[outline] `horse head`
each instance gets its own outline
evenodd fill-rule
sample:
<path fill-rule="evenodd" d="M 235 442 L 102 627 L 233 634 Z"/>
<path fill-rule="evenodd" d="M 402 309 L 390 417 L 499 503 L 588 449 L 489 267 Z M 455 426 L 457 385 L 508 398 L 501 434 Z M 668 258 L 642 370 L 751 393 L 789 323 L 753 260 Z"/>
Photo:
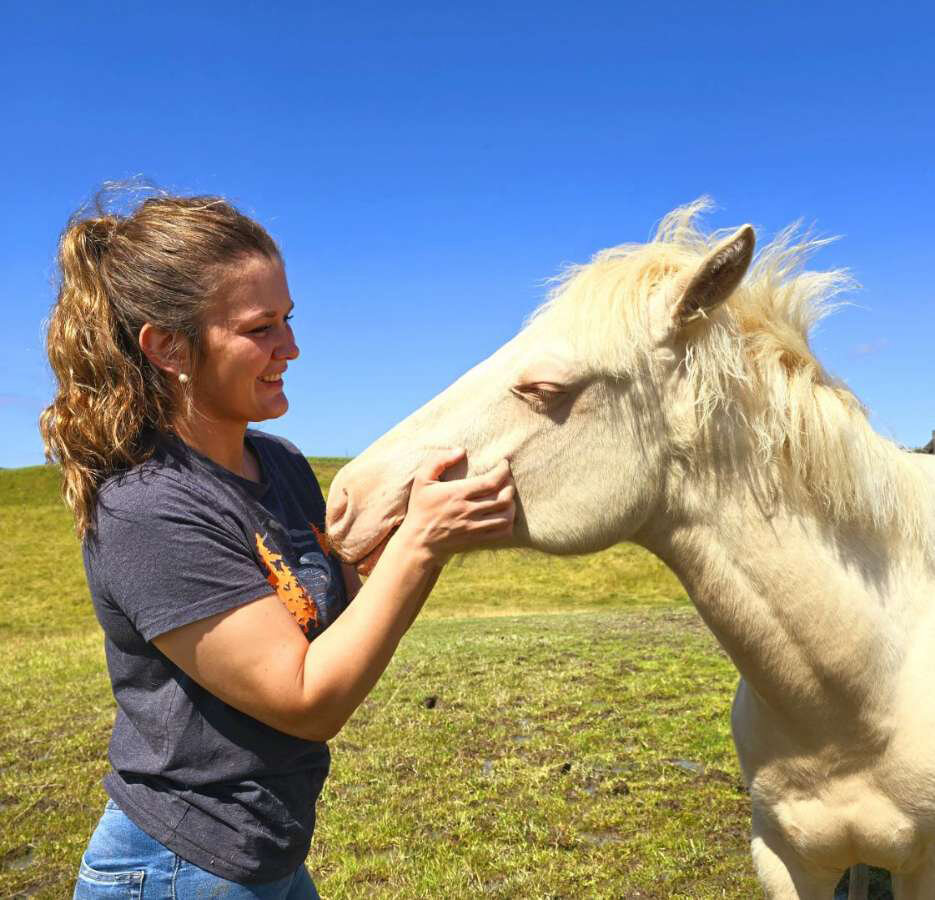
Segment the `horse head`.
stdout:
<path fill-rule="evenodd" d="M 633 537 L 664 501 L 667 465 L 697 413 L 683 365 L 695 335 L 739 285 L 752 259 L 755 232 L 748 225 L 700 253 L 663 241 L 619 247 L 598 254 L 589 264 L 570 269 L 517 336 L 371 445 L 336 476 L 329 495 L 327 526 L 333 544 L 344 559 L 367 568 L 405 513 L 413 474 L 429 452 L 437 448 L 464 447 L 467 462 L 447 477 L 481 473 L 508 458 L 517 488 L 517 514 L 511 546 L 529 547 L 552 553 L 587 553 Z"/>

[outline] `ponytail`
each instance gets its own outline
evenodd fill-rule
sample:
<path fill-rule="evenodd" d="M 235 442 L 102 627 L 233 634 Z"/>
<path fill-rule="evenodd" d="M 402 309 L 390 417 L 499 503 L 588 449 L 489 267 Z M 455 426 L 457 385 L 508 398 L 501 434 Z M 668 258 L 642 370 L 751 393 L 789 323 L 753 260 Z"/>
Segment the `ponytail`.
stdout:
<path fill-rule="evenodd" d="M 58 385 L 54 399 L 41 415 L 39 424 L 48 459 L 61 463 L 63 499 L 73 512 L 77 534 L 83 538 L 92 529 L 97 490 L 105 477 L 144 461 L 153 452 L 155 434 L 169 431 L 179 402 L 176 387 L 143 354 L 138 343 L 139 330 L 147 321 L 185 340 L 196 357 L 204 309 L 223 284 L 224 270 L 246 257 L 257 254 L 278 261 L 279 250 L 263 228 L 217 197 L 157 197 L 146 199 L 129 217 L 106 215 L 70 222 L 60 241 L 58 259 L 61 281 L 48 326 L 47 345 L 49 360 Z"/>

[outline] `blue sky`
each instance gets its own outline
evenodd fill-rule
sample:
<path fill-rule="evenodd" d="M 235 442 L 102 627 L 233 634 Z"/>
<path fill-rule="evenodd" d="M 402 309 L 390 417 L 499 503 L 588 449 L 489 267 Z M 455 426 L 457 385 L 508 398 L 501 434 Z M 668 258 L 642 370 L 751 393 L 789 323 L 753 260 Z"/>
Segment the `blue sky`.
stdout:
<path fill-rule="evenodd" d="M 347 3 L 4 4 L 0 88 L 5 138 L 0 144 L 2 359 L 0 467 L 42 462 L 36 419 L 52 392 L 41 325 L 52 303 L 55 244 L 66 219 L 103 181 L 142 175 L 170 191 L 225 194 L 268 227 L 286 254 L 302 358 L 289 369 L 290 413 L 270 427 L 313 455 L 352 455 L 510 337 L 543 296 L 542 280 L 607 245 L 648 238 L 654 223 L 672 207 L 707 193 L 718 203 L 712 227 L 754 222 L 762 239 L 800 217 L 841 240 L 815 258 L 815 267 L 848 266 L 862 286 L 849 306 L 824 322 L 813 341 L 817 354 L 868 405 L 878 431 L 911 447 L 927 441 L 934 426 L 932 211 L 935 205 L 935 60 L 930 44 L 935 18 L 930 5 L 838 3 Z"/>

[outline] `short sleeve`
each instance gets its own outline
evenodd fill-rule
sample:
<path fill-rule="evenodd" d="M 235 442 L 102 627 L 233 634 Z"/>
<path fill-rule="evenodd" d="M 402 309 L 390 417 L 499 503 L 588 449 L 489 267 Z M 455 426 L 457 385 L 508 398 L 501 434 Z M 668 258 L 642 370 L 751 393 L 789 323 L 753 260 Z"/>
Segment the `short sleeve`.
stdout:
<path fill-rule="evenodd" d="M 110 492 L 99 500 L 96 534 L 88 552 L 89 575 L 104 588 L 109 600 L 122 611 L 147 642 L 165 632 L 245 604 L 273 593 L 261 570 L 234 510 L 225 510 L 216 497 L 202 496 L 189 486 L 158 475 L 128 491 Z"/>

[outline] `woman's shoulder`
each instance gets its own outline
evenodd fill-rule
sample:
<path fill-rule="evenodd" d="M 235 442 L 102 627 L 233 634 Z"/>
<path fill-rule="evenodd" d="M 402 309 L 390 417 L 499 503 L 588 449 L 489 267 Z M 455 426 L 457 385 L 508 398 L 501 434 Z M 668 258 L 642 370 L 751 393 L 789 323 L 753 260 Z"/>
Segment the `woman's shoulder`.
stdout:
<path fill-rule="evenodd" d="M 285 438 L 255 429 L 247 429 L 247 437 L 251 444 L 265 461 L 274 463 L 278 468 L 283 466 L 292 471 L 298 471 L 303 478 L 309 476 L 314 477 L 308 460 L 296 446 Z"/>
<path fill-rule="evenodd" d="M 247 428 L 247 436 L 254 447 L 259 447 L 274 455 L 296 457 L 305 460 L 300 450 L 286 438 L 253 428 Z"/>
<path fill-rule="evenodd" d="M 323 502 L 322 493 L 316 477 L 308 460 L 297 447 L 285 438 L 254 429 L 248 429 L 247 435 L 250 442 L 262 461 L 264 470 L 269 478 L 284 482 L 283 486 L 293 491 L 300 491 L 310 490 L 317 505 Z"/>
<path fill-rule="evenodd" d="M 223 494 L 200 466 L 194 465 L 181 442 L 176 445 L 169 441 L 158 444 L 150 457 L 137 465 L 109 476 L 101 485 L 97 494 L 97 519 L 115 518 L 119 520 L 138 519 L 152 519 L 181 508 L 208 507 L 218 510 L 224 506 Z"/>

